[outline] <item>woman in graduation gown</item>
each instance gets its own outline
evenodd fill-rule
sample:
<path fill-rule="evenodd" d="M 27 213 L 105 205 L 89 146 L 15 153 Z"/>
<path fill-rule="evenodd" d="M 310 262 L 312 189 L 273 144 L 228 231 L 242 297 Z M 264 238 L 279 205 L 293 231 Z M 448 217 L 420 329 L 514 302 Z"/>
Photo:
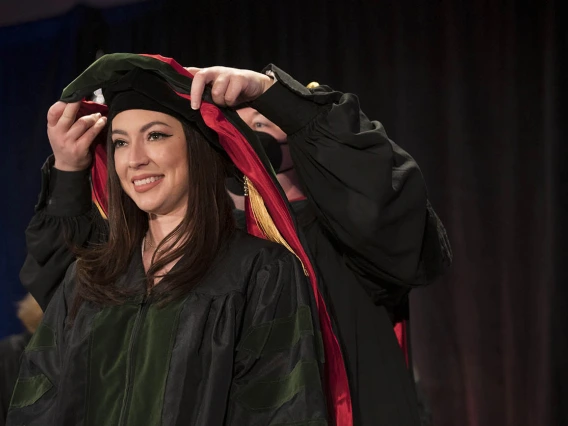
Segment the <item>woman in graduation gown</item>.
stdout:
<path fill-rule="evenodd" d="M 412 158 L 389 139 L 380 123 L 368 119 L 360 110 L 356 96 L 335 91 L 323 86 L 308 90 L 276 66 L 266 68 L 276 81 L 268 90 L 247 99 L 250 105 L 274 122 L 286 133 L 290 153 L 306 199 L 293 201 L 291 205 L 300 230 L 300 236 L 314 266 L 319 288 L 332 321 L 333 332 L 339 343 L 349 383 L 350 404 L 335 404 L 350 407 L 345 424 L 366 425 L 419 425 L 419 418 L 414 388 L 392 329 L 392 319 L 397 307 L 402 304 L 411 288 L 429 283 L 443 272 L 450 262 L 451 253 L 443 227 L 427 200 L 426 188 L 418 167 Z M 46 303 L 62 268 L 70 263 L 73 256 L 63 243 L 45 244 L 58 239 L 63 228 L 68 238 L 78 244 L 105 239 L 105 224 L 90 198 L 89 172 L 60 172 L 50 161 L 43 168 L 44 185 L 36 215 L 27 231 L 29 254 L 21 275 L 22 281 Z M 200 85 L 193 85 L 194 101 L 208 82 L 214 84 L 224 77 L 242 79 L 242 70 L 192 69 Z M 223 105 L 234 105 L 243 100 L 224 87 L 212 100 Z M 251 131 L 235 122 L 240 131 L 250 139 L 255 139 Z M 94 184 L 97 180 L 96 163 L 91 172 Z"/>
<path fill-rule="evenodd" d="M 311 270 L 308 258 L 302 253 L 293 224 L 286 215 L 286 207 L 270 175 L 245 138 L 212 106 L 206 121 L 173 86 L 190 87 L 191 79 L 163 60 L 133 56 L 134 62 L 120 56 L 100 61 L 80 76 L 67 90 L 72 101 L 82 98 L 93 83 L 102 87 L 110 107 L 105 169 L 108 176 L 104 209 L 108 216 L 108 242 L 81 251 L 53 296 L 43 320 L 25 350 L 7 421 L 8 425 L 74 426 L 79 425 L 209 425 L 328 424 L 323 372 L 318 313 L 306 272 Z M 224 186 L 231 159 L 239 149 L 246 149 L 254 166 L 242 168 L 258 201 L 268 210 L 258 210 L 255 226 L 271 230 L 263 236 L 282 241 L 281 245 L 235 229 L 231 203 Z M 106 106 L 84 105 L 104 113 Z M 64 107 L 60 120 L 69 120 Z M 272 84 L 267 76 L 263 84 Z"/>

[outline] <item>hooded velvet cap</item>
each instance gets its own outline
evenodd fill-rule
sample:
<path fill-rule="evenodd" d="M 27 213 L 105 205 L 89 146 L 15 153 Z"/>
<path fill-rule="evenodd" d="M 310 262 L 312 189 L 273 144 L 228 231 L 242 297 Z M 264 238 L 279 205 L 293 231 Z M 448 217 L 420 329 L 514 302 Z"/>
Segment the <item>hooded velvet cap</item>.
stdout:
<path fill-rule="evenodd" d="M 152 72 L 135 67 L 115 83 L 103 89 L 103 95 L 109 108 L 108 118 L 110 122 L 119 112 L 131 109 L 143 109 L 157 111 L 171 115 L 182 121 L 192 124 L 199 129 L 213 146 L 221 150 L 217 133 L 207 126 L 204 122 L 200 112 L 188 107 L 189 101 L 177 95 L 163 78 Z"/>
<path fill-rule="evenodd" d="M 262 238 L 267 238 L 284 245 L 300 259 L 309 278 L 319 317 L 325 354 L 325 378 L 326 392 L 332 424 L 339 426 L 353 426 L 350 392 L 343 359 L 337 338 L 334 333 L 324 300 L 319 291 L 316 275 L 310 259 L 305 241 L 297 227 L 289 205 L 258 139 L 255 134 L 240 118 L 235 111 L 218 107 L 212 103 L 209 87 L 205 89 L 201 108 L 195 112 L 190 105 L 190 95 L 192 75 L 174 60 L 157 55 L 113 54 L 101 57 L 63 90 L 61 101 L 68 102 L 83 101 L 78 116 L 98 112 L 108 116 L 108 106 L 82 100 L 101 87 L 113 115 L 134 105 L 139 109 L 146 103 L 150 109 L 161 111 L 185 120 L 197 127 L 212 145 L 225 153 L 245 178 L 249 193 L 246 202 L 247 229 L 249 233 Z M 104 216 L 106 210 L 106 168 L 105 135 L 100 134 L 97 142 L 92 169 L 93 199 Z"/>

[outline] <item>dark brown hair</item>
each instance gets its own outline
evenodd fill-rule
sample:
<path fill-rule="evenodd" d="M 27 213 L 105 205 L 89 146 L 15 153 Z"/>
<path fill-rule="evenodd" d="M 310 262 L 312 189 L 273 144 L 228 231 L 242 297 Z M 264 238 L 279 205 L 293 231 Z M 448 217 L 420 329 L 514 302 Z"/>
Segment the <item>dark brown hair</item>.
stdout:
<path fill-rule="evenodd" d="M 188 147 L 187 151 L 190 187 L 186 214 L 181 223 L 157 246 L 161 250 L 165 243 L 174 249 L 167 252 L 158 260 L 154 254 L 151 266 L 147 272 L 148 289 L 163 304 L 187 294 L 207 273 L 225 242 L 235 229 L 231 202 L 225 188 L 225 179 L 231 163 L 215 150 L 200 132 L 194 127 L 181 120 Z M 142 241 L 148 229 L 148 214 L 138 208 L 134 202 L 123 190 L 116 172 L 114 160 L 114 146 L 109 132 L 107 139 L 108 165 L 108 214 L 109 234 L 108 243 L 81 250 L 78 255 L 76 279 L 77 283 L 76 299 L 72 311 L 72 318 L 84 300 L 100 305 L 113 305 L 120 304 L 133 295 L 133 291 L 117 285 L 117 280 L 125 273 L 136 250 L 141 250 Z M 152 287 L 157 272 L 176 259 L 180 259 L 173 270 L 168 273 L 156 287 Z"/>

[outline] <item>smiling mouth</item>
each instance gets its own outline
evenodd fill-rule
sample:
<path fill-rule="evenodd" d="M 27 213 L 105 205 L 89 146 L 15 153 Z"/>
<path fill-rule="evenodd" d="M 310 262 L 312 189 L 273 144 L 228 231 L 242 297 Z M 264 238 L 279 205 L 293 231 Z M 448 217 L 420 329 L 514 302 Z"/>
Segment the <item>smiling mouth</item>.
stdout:
<path fill-rule="evenodd" d="M 156 177 L 151 177 L 143 179 L 138 180 L 134 180 L 133 182 L 135 186 L 140 186 L 152 183 L 157 181 L 163 179 L 164 176 L 154 176 Z"/>

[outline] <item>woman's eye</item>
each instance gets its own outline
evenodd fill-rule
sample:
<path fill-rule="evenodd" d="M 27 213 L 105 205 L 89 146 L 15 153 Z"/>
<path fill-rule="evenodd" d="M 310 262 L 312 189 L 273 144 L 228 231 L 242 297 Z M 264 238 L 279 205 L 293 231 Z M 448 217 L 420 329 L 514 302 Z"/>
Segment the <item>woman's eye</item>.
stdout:
<path fill-rule="evenodd" d="M 113 145 L 117 148 L 123 147 L 127 145 L 126 141 L 118 139 L 113 141 Z"/>
<path fill-rule="evenodd" d="M 254 124 L 253 122 L 253 125 L 255 129 L 259 129 L 264 127 L 267 126 L 263 123 L 259 122 L 255 122 Z"/>
<path fill-rule="evenodd" d="M 151 141 L 156 141 L 164 138 L 170 136 L 160 132 L 152 132 L 148 134 L 148 140 Z"/>

